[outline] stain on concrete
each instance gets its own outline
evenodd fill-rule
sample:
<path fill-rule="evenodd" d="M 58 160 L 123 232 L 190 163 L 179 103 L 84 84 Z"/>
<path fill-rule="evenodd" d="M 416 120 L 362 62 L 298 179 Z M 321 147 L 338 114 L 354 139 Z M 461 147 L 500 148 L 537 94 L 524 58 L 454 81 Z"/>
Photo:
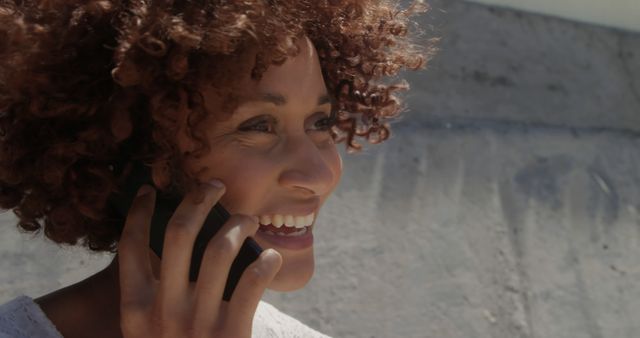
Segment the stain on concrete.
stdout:
<path fill-rule="evenodd" d="M 574 166 L 571 156 L 565 155 L 558 155 L 551 157 L 539 157 L 533 162 L 528 164 L 514 175 L 514 180 L 520 191 L 528 197 L 533 199 L 555 210 L 562 208 L 561 187 L 561 180 L 569 174 Z"/>
<path fill-rule="evenodd" d="M 559 83 L 550 83 L 545 86 L 545 88 L 549 91 L 555 93 L 559 93 L 563 95 L 568 95 L 568 91 L 567 89 L 563 84 Z"/>
<path fill-rule="evenodd" d="M 481 85 L 487 85 L 491 87 L 503 87 L 507 88 L 516 86 L 516 82 L 510 78 L 504 75 L 495 75 L 483 70 L 476 70 L 470 71 L 463 67 L 462 68 L 462 79 L 467 80 L 471 80 Z"/>

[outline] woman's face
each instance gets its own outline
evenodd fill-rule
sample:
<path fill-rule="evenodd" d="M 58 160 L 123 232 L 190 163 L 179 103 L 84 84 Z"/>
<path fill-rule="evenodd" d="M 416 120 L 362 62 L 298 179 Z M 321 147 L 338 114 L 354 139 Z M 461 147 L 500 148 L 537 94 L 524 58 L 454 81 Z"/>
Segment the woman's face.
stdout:
<path fill-rule="evenodd" d="M 199 159 L 189 159 L 185 167 L 201 181 L 220 179 L 227 187 L 221 202 L 230 212 L 259 216 L 261 225 L 254 239 L 264 248 L 274 248 L 283 256 L 283 263 L 281 269 L 269 287 L 274 290 L 285 291 L 301 288 L 308 282 L 314 271 L 313 230 L 318 212 L 339 181 L 342 170 L 342 161 L 327 127 L 332 107 L 322 75 L 318 57 L 315 48 L 306 37 L 297 42 L 301 50 L 297 57 L 290 58 L 280 66 L 271 65 L 259 82 L 250 79 L 250 72 L 256 51 L 249 51 L 238 61 L 241 80 L 241 102 L 230 118 L 223 121 L 208 121 L 206 131 L 212 151 Z M 203 92 L 207 109 L 213 113 L 220 107 L 221 100 L 215 88 L 204 86 Z M 178 142 L 182 152 L 194 148 L 194 143 L 182 133 Z M 294 232 L 307 231 L 302 235 L 281 236 L 277 233 Z M 287 226 L 297 222 L 298 228 Z"/>

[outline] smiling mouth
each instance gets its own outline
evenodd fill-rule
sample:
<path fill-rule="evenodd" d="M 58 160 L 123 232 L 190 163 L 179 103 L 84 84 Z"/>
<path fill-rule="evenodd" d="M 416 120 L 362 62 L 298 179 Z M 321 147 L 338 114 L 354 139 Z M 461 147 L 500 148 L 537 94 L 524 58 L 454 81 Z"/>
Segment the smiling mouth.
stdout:
<path fill-rule="evenodd" d="M 314 238 L 313 233 L 313 229 L 315 221 L 315 212 L 305 216 L 283 215 L 279 215 L 259 217 L 260 225 L 255 238 L 265 242 L 258 242 L 268 247 L 274 247 L 278 249 L 295 250 L 307 250 L 312 247 Z"/>

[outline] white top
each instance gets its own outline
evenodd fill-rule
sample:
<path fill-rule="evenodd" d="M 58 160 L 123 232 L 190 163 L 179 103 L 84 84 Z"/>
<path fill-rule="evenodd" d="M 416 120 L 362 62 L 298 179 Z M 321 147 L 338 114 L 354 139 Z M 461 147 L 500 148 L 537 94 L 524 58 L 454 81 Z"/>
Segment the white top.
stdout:
<path fill-rule="evenodd" d="M 0 306 L 0 338 L 61 338 L 62 336 L 38 305 L 30 297 L 22 295 Z M 252 338 L 331 338 L 318 332 L 303 324 L 299 321 L 281 312 L 270 304 L 260 301 L 254 317 L 252 328 Z"/>

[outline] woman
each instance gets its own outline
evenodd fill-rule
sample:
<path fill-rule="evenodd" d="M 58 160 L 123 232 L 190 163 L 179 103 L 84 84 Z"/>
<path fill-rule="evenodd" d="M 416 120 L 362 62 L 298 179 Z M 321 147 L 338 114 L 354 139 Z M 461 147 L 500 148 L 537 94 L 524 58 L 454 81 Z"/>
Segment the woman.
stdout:
<path fill-rule="evenodd" d="M 287 292 L 305 286 L 314 271 L 313 230 L 318 212 L 339 181 L 342 167 L 335 143 L 345 141 L 349 150 L 358 150 L 357 136 L 376 144 L 388 138 L 388 121 L 402 110 L 394 92 L 408 88 L 403 82 L 384 84 L 384 78 L 396 75 L 402 68 L 422 69 L 428 51 L 413 44 L 406 33 L 410 15 L 426 9 L 419 1 L 405 10 L 388 1 L 2 1 L 0 7 L 0 123 L 3 138 L 0 159 L 0 207 L 15 211 L 20 229 L 40 231 L 56 243 L 81 244 L 92 250 L 116 252 L 111 265 L 87 279 L 34 300 L 24 296 L 4 305 L 0 313 L 0 332 L 27 336 L 35 334 L 70 337 L 181 337 L 324 336 L 260 301 L 265 288 Z M 114 217 L 106 201 L 121 187 L 129 172 L 113 171 L 113 164 L 124 157 L 126 161 L 140 160 L 150 167 L 156 189 L 179 191 L 184 197 L 168 222 L 161 261 L 148 247 L 149 226 L 158 190 L 146 185 L 140 188 L 124 222 Z M 209 242 L 195 283 L 187 279 L 192 247 L 206 214 L 219 201 L 233 215 Z M 243 273 L 230 301 L 221 300 L 229 268 L 246 237 L 252 237 L 265 250 Z M 20 315 L 27 313 L 33 321 L 24 324 Z"/>

